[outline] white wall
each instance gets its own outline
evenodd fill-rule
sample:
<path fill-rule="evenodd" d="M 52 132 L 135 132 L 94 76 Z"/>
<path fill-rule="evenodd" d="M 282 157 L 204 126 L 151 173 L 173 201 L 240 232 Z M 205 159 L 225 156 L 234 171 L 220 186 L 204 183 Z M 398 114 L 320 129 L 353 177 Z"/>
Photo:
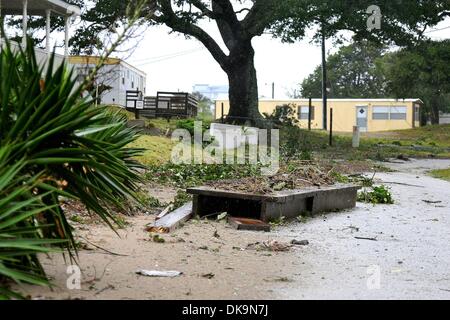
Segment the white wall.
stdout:
<path fill-rule="evenodd" d="M 125 108 L 126 102 L 126 90 L 137 90 L 142 91 L 144 96 L 146 89 L 146 76 L 129 67 L 125 64 L 121 63 L 121 64 L 103 66 L 99 72 L 98 83 L 100 83 L 112 87 L 109 91 L 104 92 L 101 97 L 101 104 L 110 104 L 119 105 Z M 85 65 L 77 65 L 76 67 L 79 75 L 86 75 L 90 68 L 94 68 L 94 65 Z"/>

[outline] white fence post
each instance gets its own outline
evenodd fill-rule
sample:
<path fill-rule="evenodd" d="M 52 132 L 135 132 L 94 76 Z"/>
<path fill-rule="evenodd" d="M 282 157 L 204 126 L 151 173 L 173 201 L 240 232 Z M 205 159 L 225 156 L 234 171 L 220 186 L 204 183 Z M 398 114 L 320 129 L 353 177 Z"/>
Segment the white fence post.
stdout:
<path fill-rule="evenodd" d="M 360 144 L 360 130 L 359 126 L 354 126 L 353 128 L 353 132 L 352 147 L 355 148 L 359 148 Z"/>

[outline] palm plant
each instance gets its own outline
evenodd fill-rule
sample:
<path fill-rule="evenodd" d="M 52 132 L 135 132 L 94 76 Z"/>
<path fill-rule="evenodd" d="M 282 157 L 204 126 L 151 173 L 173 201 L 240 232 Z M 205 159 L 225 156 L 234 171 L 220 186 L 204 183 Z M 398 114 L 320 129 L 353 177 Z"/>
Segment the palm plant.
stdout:
<path fill-rule="evenodd" d="M 49 285 L 45 273 L 37 257 L 37 253 L 44 253 L 54 251 L 49 245 L 62 245 L 67 240 L 47 239 L 42 238 L 42 228 L 52 227 L 52 225 L 41 225 L 36 217 L 43 212 L 53 210 L 57 205 L 49 206 L 44 204 L 42 199 L 47 194 L 37 195 L 33 191 L 39 181 L 39 176 L 32 177 L 22 176 L 21 172 L 25 165 L 24 159 L 13 165 L 5 165 L 1 158 L 8 151 L 8 147 L 2 147 L 0 151 L 0 271 L 0 282 L 6 278 L 13 279 L 17 282 L 23 281 L 39 285 Z M 21 297 L 20 295 L 9 290 L 4 286 L 0 286 L 0 299 L 8 297 Z"/>
<path fill-rule="evenodd" d="M 108 208 L 115 207 L 122 208 L 130 197 L 136 199 L 134 192 L 140 179 L 136 171 L 140 166 L 133 158 L 142 152 L 138 149 L 132 149 L 125 147 L 138 137 L 136 132 L 126 127 L 126 117 L 109 113 L 103 108 L 93 107 L 90 99 L 82 98 L 83 86 L 79 86 L 72 71 L 65 65 L 55 66 L 53 55 L 46 69 L 38 65 L 31 41 L 25 51 L 19 50 L 14 52 L 7 42 L 0 54 L 0 158 L 1 162 L 0 181 L 13 173 L 16 178 L 6 179 L 1 198 L 11 199 L 0 206 L 0 277 L 41 284 L 46 275 L 40 266 L 36 254 L 48 250 L 56 244 L 73 256 L 75 245 L 70 226 L 59 203 L 61 197 L 76 199 L 82 202 L 90 212 L 95 213 L 111 226 L 119 223 Z M 27 240 L 39 242 L 21 254 L 19 248 L 15 253 L 14 258 L 30 261 L 20 268 L 14 262 L 7 265 L 19 272 L 30 272 L 39 277 L 35 281 L 6 272 L 1 263 L 14 248 L 13 244 L 21 238 L 7 229 L 2 229 L 2 219 L 9 219 L 7 225 L 21 234 L 21 227 L 31 228 Z M 20 201 L 31 201 L 28 205 L 15 210 Z M 17 197 L 10 197 L 18 188 L 24 191 Z"/>

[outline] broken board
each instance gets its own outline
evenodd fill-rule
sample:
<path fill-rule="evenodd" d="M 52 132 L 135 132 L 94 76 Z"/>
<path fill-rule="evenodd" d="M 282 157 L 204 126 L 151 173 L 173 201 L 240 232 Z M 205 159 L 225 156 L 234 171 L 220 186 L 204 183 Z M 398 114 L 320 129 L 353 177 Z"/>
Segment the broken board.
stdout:
<path fill-rule="evenodd" d="M 147 227 L 145 231 L 152 232 L 163 233 L 167 233 L 171 232 L 177 228 L 183 223 L 190 219 L 192 217 L 193 207 L 193 203 L 189 202 L 183 206 L 169 213 L 163 217 L 159 219 L 152 225 Z"/>
<path fill-rule="evenodd" d="M 168 214 L 169 214 L 172 209 L 173 209 L 173 205 L 172 204 L 168 206 L 162 211 L 162 212 L 157 215 L 155 219 L 158 220 L 162 218 Z"/>
<path fill-rule="evenodd" d="M 234 228 L 238 230 L 259 231 L 271 232 L 270 231 L 270 225 L 260 220 L 246 218 L 232 217 L 228 217 L 228 223 Z"/>

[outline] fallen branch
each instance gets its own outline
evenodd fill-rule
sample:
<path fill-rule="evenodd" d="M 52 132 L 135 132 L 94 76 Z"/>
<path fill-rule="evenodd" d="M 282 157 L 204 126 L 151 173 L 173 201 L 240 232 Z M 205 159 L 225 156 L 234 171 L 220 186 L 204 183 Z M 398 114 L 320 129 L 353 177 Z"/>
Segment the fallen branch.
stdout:
<path fill-rule="evenodd" d="M 377 241 L 377 240 L 376 238 L 362 237 L 354 237 L 355 239 L 364 240 Z"/>
<path fill-rule="evenodd" d="M 409 184 L 405 183 L 393 182 L 383 182 L 386 184 L 393 184 L 407 186 L 422 188 L 426 188 L 424 186 Z"/>
<path fill-rule="evenodd" d="M 91 242 L 85 238 L 81 236 L 79 237 L 81 238 L 87 242 L 91 245 L 109 254 L 116 256 L 121 256 L 126 257 L 130 255 L 121 254 L 110 251 L 99 246 Z"/>

